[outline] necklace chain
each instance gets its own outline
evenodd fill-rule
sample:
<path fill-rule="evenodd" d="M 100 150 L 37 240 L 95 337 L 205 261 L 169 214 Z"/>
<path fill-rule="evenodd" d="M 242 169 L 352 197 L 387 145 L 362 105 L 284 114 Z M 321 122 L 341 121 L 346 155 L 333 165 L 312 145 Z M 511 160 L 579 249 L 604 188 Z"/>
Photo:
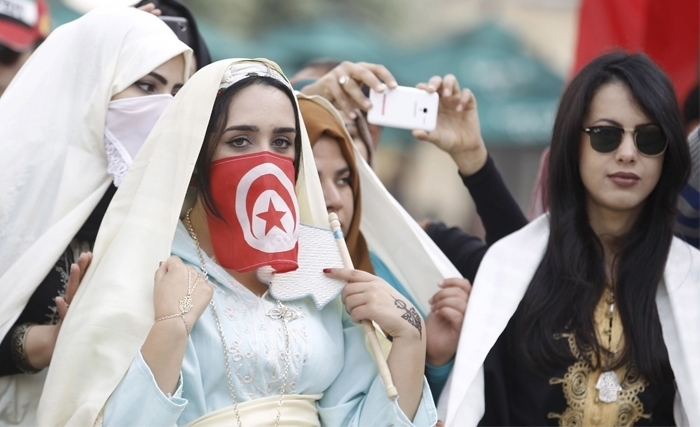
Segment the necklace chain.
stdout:
<path fill-rule="evenodd" d="M 614 319 L 615 301 L 615 294 L 614 283 L 610 282 L 606 290 L 610 291 L 609 292 L 609 296 L 606 301 L 608 304 L 608 310 L 606 310 L 606 316 L 608 320 L 608 326 L 605 330 L 605 332 L 608 336 L 608 364 L 612 365 L 617 355 L 617 349 L 613 350 L 612 342 L 613 328 Z"/>
<path fill-rule="evenodd" d="M 282 378 L 282 382 L 275 423 L 275 427 L 279 426 L 281 415 L 281 411 L 286 391 L 286 383 L 290 366 L 290 338 L 288 326 L 288 322 L 294 319 L 296 313 L 283 305 L 281 301 L 277 300 L 278 308 L 270 311 L 267 315 L 274 319 L 279 319 L 283 321 L 285 337 L 285 366 Z M 242 424 L 235 396 L 235 390 L 232 377 L 229 359 L 224 332 L 216 308 L 214 298 L 212 298 L 210 304 L 222 346 L 224 360 L 230 395 L 238 427 L 242 427 Z M 208 272 L 206 268 L 202 250 L 191 222 L 190 215 L 193 208 L 191 208 L 187 211 L 185 219 L 188 231 L 195 244 L 200 263 L 200 268 L 204 276 L 205 282 L 209 281 Z"/>

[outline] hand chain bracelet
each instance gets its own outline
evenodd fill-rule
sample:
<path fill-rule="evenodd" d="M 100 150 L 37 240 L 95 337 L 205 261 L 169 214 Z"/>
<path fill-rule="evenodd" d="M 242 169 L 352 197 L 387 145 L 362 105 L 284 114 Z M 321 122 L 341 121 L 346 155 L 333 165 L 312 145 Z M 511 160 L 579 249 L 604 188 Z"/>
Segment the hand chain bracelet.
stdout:
<path fill-rule="evenodd" d="M 187 294 L 184 298 L 179 301 L 179 309 L 180 313 L 166 316 L 154 320 L 157 322 L 177 317 L 180 317 L 185 325 L 187 332 L 188 336 L 190 335 L 191 331 L 189 326 L 184 318 L 185 314 L 189 313 L 193 307 L 192 300 L 192 295 L 197 286 L 200 279 L 198 273 L 193 284 L 192 282 L 192 269 L 189 267 L 187 267 L 188 273 L 188 285 Z"/>

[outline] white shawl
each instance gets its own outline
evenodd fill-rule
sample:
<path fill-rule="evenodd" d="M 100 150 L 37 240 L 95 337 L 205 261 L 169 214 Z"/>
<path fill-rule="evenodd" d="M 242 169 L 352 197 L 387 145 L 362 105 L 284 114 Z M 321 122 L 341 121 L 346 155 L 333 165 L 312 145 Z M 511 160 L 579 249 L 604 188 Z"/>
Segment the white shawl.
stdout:
<path fill-rule="evenodd" d="M 161 20 L 149 14 L 128 7 L 110 7 L 96 10 L 55 30 L 24 65 L 0 100 L 0 142 L 3 146 L 0 161 L 0 326 L 0 336 L 4 338 L 31 296 L 102 197 L 110 183 L 103 137 L 107 107 L 111 97 L 171 58 L 184 53 L 186 58 L 185 77 L 189 69 L 190 51 Z M 26 407 L 30 399 L 23 384 L 36 383 L 40 389 L 41 382 L 26 375 L 0 379 L 0 422 L 16 423 L 32 410 Z"/>
<path fill-rule="evenodd" d="M 156 125 L 115 196 L 105 216 L 96 242 L 93 261 L 75 298 L 61 331 L 39 409 L 39 424 L 46 426 L 62 425 L 77 426 L 93 425 L 106 401 L 128 369 L 153 324 L 153 278 L 159 262 L 169 257 L 172 241 L 187 189 L 204 136 L 216 94 L 225 72 L 231 66 L 244 66 L 252 61 L 264 63 L 281 73 L 276 64 L 260 59 L 256 60 L 225 60 L 214 63 L 198 71 L 181 90 Z M 328 219 L 313 156 L 301 117 L 302 152 L 297 191 L 302 222 L 328 228 Z"/>
<path fill-rule="evenodd" d="M 484 414 L 484 385 L 483 362 L 517 308 L 545 252 L 549 233 L 549 222 L 546 215 L 542 215 L 523 229 L 497 242 L 491 247 L 482 261 L 475 280 L 461 334 L 455 365 L 439 403 L 439 418 L 446 421 L 447 426 L 476 426 Z M 674 237 L 661 284 L 658 289 L 656 300 L 664 338 L 677 386 L 677 392 L 674 410 L 677 425 L 700 425 L 700 324 L 700 252 Z"/>

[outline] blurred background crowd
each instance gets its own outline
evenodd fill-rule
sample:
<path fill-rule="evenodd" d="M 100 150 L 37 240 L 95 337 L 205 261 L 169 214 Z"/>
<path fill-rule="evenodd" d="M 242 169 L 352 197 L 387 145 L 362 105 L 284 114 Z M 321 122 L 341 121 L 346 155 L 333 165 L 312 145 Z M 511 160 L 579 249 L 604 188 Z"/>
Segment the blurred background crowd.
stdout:
<path fill-rule="evenodd" d="M 647 53 L 667 72 L 674 82 L 679 100 L 697 116 L 698 95 L 690 95 L 698 80 L 699 1 L 695 0 L 420 0 L 359 0 L 350 2 L 339 0 L 180 0 L 192 12 L 213 60 L 232 57 L 265 57 L 276 61 L 290 77 L 310 63 L 323 66 L 323 61 L 363 61 L 383 64 L 396 76 L 400 85 L 413 85 L 431 76 L 452 73 L 474 92 L 478 101 L 483 137 L 513 195 L 525 213 L 533 209 L 532 195 L 541 156 L 549 141 L 557 105 L 567 79 L 593 57 L 614 46 Z M 376 151 L 375 170 L 392 193 L 416 219 L 437 218 L 483 237 L 483 229 L 471 200 L 448 156 L 429 144 L 418 143 L 409 132 L 385 128 Z M 47 0 L 32 21 L 39 39 L 51 29 L 74 19 L 93 8 L 108 3 L 132 4 L 134 0 Z M 432 183 L 441 182 L 439 192 Z"/>

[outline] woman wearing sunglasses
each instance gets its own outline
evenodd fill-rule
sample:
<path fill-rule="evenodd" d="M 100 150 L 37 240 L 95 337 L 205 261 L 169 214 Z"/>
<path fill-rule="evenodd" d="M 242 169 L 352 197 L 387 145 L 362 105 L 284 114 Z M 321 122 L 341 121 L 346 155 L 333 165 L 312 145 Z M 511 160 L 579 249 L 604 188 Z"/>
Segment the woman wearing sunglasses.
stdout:
<path fill-rule="evenodd" d="M 449 425 L 700 425 L 700 293 L 700 252 L 673 236 L 676 198 L 689 174 L 689 153 L 672 85 L 664 73 L 645 56 L 615 53 L 596 58 L 573 79 L 563 96 L 555 122 L 551 144 L 549 192 L 551 209 L 526 227 L 494 244 L 483 260 L 476 277 L 460 339 L 455 366 L 440 403 L 441 418 Z"/>

